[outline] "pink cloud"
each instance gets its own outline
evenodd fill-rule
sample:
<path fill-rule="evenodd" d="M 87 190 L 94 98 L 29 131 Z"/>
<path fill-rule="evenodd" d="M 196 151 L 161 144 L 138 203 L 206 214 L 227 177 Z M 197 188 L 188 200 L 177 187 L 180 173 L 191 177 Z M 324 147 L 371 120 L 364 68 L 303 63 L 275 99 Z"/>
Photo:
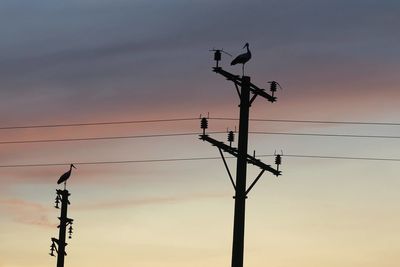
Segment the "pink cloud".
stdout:
<path fill-rule="evenodd" d="M 80 205 L 76 205 L 74 209 L 79 210 L 107 209 L 122 208 L 134 206 L 138 206 L 160 204 L 165 204 L 183 202 L 198 199 L 219 198 L 228 196 L 225 194 L 220 194 L 199 194 L 188 196 L 161 197 L 153 197 L 133 199 L 119 200 L 113 201 L 99 202 Z"/>
<path fill-rule="evenodd" d="M 54 227 L 58 226 L 54 223 L 51 223 L 47 214 L 49 211 L 51 209 L 40 204 L 19 199 L 4 199 L 0 201 L 0 209 L 2 210 L 16 222 L 29 225 L 44 227 Z"/>

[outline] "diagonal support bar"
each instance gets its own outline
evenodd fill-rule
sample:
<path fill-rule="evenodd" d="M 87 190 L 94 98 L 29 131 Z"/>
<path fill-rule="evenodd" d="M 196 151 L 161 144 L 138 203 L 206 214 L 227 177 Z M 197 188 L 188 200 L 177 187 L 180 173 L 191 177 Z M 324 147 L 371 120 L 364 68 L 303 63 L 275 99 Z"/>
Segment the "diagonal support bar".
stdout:
<path fill-rule="evenodd" d="M 221 149 L 219 148 L 218 148 L 222 159 L 228 174 L 231 182 L 233 186 L 233 187 L 236 191 L 236 186 L 235 184 L 232 176 L 226 161 Z"/>
<path fill-rule="evenodd" d="M 250 186 L 246 191 L 246 193 L 245 191 L 246 197 L 247 195 L 255 185 L 261 177 L 265 171 L 264 169 L 263 169 L 256 178 Z"/>
<path fill-rule="evenodd" d="M 250 103 L 251 106 L 252 104 L 258 95 L 259 94 L 254 94 L 252 98 L 251 98 L 249 103 Z"/>
<path fill-rule="evenodd" d="M 241 93 L 238 87 L 237 83 L 234 83 L 237 93 L 239 97 L 240 99 L 241 97 Z"/>

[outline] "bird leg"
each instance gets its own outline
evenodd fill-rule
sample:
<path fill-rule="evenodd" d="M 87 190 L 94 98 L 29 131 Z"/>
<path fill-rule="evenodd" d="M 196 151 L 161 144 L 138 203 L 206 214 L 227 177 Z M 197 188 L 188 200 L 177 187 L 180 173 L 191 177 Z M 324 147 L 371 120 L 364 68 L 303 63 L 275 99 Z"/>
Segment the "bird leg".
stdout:
<path fill-rule="evenodd" d="M 242 64 L 242 76 L 244 76 L 244 64 Z"/>

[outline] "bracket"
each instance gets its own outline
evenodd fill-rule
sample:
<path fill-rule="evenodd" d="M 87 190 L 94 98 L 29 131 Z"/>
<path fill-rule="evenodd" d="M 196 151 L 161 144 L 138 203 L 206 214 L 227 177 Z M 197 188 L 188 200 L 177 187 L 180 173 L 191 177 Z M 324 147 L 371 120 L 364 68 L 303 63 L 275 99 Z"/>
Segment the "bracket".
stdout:
<path fill-rule="evenodd" d="M 232 176 L 226 161 L 222 151 L 221 148 L 218 148 L 222 159 L 223 159 L 223 162 L 229 176 L 231 182 L 233 186 L 234 190 L 236 190 L 236 186 L 235 184 Z"/>

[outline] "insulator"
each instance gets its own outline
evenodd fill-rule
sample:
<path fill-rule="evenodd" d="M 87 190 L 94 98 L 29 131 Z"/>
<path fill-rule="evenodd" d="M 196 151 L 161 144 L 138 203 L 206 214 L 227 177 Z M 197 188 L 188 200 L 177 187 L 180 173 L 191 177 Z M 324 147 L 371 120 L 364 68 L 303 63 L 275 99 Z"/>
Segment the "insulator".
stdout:
<path fill-rule="evenodd" d="M 201 121 L 201 129 L 207 129 L 208 127 L 208 122 L 207 118 L 202 118 Z"/>
<path fill-rule="evenodd" d="M 54 254 L 55 246 L 53 242 L 50 249 L 50 255 L 52 256 L 56 256 Z"/>
<path fill-rule="evenodd" d="M 271 81 L 270 84 L 270 91 L 272 92 L 276 92 L 277 90 L 277 84 L 279 84 L 275 81 Z"/>
<path fill-rule="evenodd" d="M 58 194 L 55 201 L 55 208 L 59 209 L 57 208 L 59 208 L 60 198 Z"/>
<path fill-rule="evenodd" d="M 220 61 L 221 59 L 221 51 L 219 50 L 215 50 L 214 56 L 214 60 L 216 61 Z"/>
<path fill-rule="evenodd" d="M 69 235 L 69 239 L 73 238 L 72 237 L 73 230 L 72 226 L 70 226 L 68 231 Z"/>
<path fill-rule="evenodd" d="M 275 164 L 277 165 L 281 165 L 282 161 L 281 163 L 281 155 L 277 154 L 279 155 L 276 155 L 275 160 Z"/>
<path fill-rule="evenodd" d="M 228 142 L 232 143 L 233 141 L 234 143 L 234 132 L 233 131 L 229 131 L 228 134 L 228 140 L 227 138 Z"/>

